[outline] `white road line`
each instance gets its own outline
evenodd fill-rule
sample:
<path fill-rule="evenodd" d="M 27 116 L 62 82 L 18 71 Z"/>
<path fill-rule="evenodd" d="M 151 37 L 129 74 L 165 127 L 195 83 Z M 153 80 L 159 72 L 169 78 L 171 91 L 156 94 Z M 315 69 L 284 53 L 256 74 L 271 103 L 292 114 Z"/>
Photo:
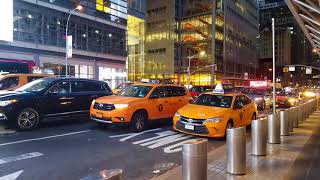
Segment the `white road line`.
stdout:
<path fill-rule="evenodd" d="M 36 141 L 48 139 L 60 137 L 73 135 L 78 134 L 85 133 L 90 131 L 92 130 L 83 130 L 85 131 L 81 131 L 69 133 L 57 135 L 50 136 L 38 138 L 29 139 L 17 141 L 5 143 L 0 144 L 0 146 L 4 146 L 9 145 L 22 143 L 27 142 Z"/>
<path fill-rule="evenodd" d="M 156 128 L 158 129 L 153 129 L 144 131 L 139 133 L 133 133 L 125 134 L 110 136 L 108 137 L 111 138 L 121 137 L 128 136 L 119 140 L 120 141 L 122 142 L 135 137 L 141 135 L 145 133 L 156 131 L 161 130 L 161 128 Z"/>
<path fill-rule="evenodd" d="M 28 159 L 38 157 L 43 155 L 42 153 L 36 152 L 31 152 L 33 153 L 28 153 L 16 156 L 8 157 L 0 159 L 0 165 L 16 161 Z"/>
<path fill-rule="evenodd" d="M 24 170 L 19 170 L 21 171 L 18 171 L 14 173 L 0 177 L 0 180 L 15 180 L 20 176 L 23 171 Z"/>

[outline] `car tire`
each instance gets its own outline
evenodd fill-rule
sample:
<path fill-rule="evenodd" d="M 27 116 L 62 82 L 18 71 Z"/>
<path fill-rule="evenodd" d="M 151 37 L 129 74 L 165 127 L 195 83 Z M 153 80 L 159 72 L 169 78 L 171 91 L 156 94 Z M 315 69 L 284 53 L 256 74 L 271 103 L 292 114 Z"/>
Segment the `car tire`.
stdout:
<path fill-rule="evenodd" d="M 145 130 L 147 123 L 147 114 L 143 111 L 138 111 L 133 114 L 132 120 L 130 124 L 130 129 L 134 132 L 140 132 L 144 130 Z"/>
<path fill-rule="evenodd" d="M 25 108 L 19 113 L 16 119 L 16 124 L 15 124 L 17 129 L 21 131 L 25 131 L 34 129 L 38 126 L 39 122 L 39 115 L 36 110 L 35 110 L 31 108 Z"/>

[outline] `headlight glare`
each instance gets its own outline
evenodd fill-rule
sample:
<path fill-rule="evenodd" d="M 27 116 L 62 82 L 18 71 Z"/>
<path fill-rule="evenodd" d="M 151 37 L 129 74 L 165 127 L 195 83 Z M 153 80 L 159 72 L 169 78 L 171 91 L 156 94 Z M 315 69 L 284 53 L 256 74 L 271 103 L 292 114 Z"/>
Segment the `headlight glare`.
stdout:
<path fill-rule="evenodd" d="M 116 109 L 127 108 L 128 106 L 128 104 L 114 104 L 114 105 Z"/>
<path fill-rule="evenodd" d="M 18 101 L 14 99 L 12 100 L 0 101 L 0 106 L 2 107 L 7 106 L 11 104 L 13 104 L 17 102 Z"/>
<path fill-rule="evenodd" d="M 223 119 L 223 117 L 212 117 L 214 118 L 209 118 L 206 120 L 205 121 L 205 122 L 216 123 L 220 123 Z"/>

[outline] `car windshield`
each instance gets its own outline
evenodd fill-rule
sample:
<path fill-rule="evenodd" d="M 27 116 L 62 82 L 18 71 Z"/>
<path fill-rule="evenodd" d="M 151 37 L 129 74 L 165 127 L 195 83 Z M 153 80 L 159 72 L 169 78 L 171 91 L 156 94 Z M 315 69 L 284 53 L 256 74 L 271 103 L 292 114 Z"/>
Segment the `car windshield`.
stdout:
<path fill-rule="evenodd" d="M 43 79 L 40 79 L 33 81 L 15 90 L 15 91 L 19 91 L 34 92 L 39 92 L 47 88 L 52 82 L 52 81 L 47 80 Z"/>
<path fill-rule="evenodd" d="M 119 92 L 118 96 L 135 97 L 142 98 L 146 97 L 148 93 L 149 93 L 152 88 L 152 86 L 137 85 L 134 85 L 130 86 L 124 89 L 120 92 Z"/>
<path fill-rule="evenodd" d="M 116 89 L 123 89 L 131 85 L 133 83 L 124 83 L 120 84 L 117 88 L 116 86 Z"/>
<path fill-rule="evenodd" d="M 230 108 L 232 100 L 232 96 L 216 95 L 204 94 L 200 96 L 192 103 L 192 104 L 208 106 L 219 107 L 226 108 Z"/>

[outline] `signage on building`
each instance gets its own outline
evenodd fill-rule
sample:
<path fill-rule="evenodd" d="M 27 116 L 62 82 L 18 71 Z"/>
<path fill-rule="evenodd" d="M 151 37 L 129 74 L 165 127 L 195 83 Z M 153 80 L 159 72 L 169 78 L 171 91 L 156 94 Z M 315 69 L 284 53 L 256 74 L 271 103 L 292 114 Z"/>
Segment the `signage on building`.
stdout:
<path fill-rule="evenodd" d="M 291 72 L 295 71 L 295 66 L 289 66 L 289 72 Z"/>
<path fill-rule="evenodd" d="M 254 88 L 263 87 L 267 87 L 268 85 L 268 81 L 250 81 L 250 87 L 256 87 Z"/>
<path fill-rule="evenodd" d="M 311 67 L 307 67 L 306 70 L 306 74 L 312 74 L 312 68 Z"/>
<path fill-rule="evenodd" d="M 67 57 L 70 58 L 72 57 L 72 35 L 68 36 L 67 36 L 66 51 Z"/>
<path fill-rule="evenodd" d="M 248 74 L 246 71 L 244 74 L 244 79 L 247 80 L 249 75 Z"/>
<path fill-rule="evenodd" d="M 0 27 L 1 25 L 0 32 L 0 41 L 7 41 L 12 42 L 13 40 L 13 0 L 6 0 L 6 1 L 1 3 L 0 10 Z"/>

